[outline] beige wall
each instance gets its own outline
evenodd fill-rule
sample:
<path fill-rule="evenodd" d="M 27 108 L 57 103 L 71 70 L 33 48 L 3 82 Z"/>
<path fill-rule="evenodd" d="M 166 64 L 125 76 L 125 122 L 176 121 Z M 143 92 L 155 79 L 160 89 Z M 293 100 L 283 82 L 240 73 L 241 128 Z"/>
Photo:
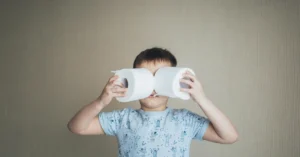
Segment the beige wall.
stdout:
<path fill-rule="evenodd" d="M 109 157 L 117 155 L 116 138 L 100 136 L 77 136 L 68 132 L 66 125 L 68 121 L 78 109 L 98 96 L 107 80 L 111 75 L 110 70 L 131 67 L 134 58 L 140 51 L 153 46 L 159 46 L 167 48 L 175 54 L 179 61 L 179 66 L 187 66 L 194 69 L 202 83 L 207 94 L 218 107 L 233 121 L 240 133 L 240 141 L 232 145 L 223 145 L 206 142 L 192 142 L 191 157 L 201 156 L 212 157 L 300 157 L 300 115 L 300 0 L 278 0 L 260 1 L 256 0 L 204 1 L 197 0 L 185 2 L 179 0 L 159 1 L 99 1 L 64 1 L 37 1 L 1 2 L 0 8 L 1 12 L 0 65 L 1 70 L 0 111 L 0 157 L 7 157 L 90 157 L 105 156 Z M 180 100 L 171 99 L 169 107 L 178 108 L 184 107 L 201 114 L 201 110 L 191 101 L 184 103 Z M 122 104 L 114 101 L 105 111 L 131 106 L 138 107 L 138 102 Z"/>

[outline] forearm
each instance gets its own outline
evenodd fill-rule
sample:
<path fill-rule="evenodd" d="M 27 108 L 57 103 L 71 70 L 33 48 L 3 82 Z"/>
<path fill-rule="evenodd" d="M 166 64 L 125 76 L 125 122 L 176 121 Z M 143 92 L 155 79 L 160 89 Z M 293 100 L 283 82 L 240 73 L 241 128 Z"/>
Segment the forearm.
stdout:
<path fill-rule="evenodd" d="M 197 101 L 197 103 L 203 111 L 207 117 L 211 122 L 218 136 L 224 140 L 229 140 L 238 138 L 237 137 L 237 132 L 235 128 L 232 124 L 230 120 L 211 102 L 207 97 L 203 96 Z"/>
<path fill-rule="evenodd" d="M 104 105 L 98 100 L 96 100 L 86 105 L 80 110 L 76 113 L 74 117 L 69 121 L 68 126 L 69 130 L 73 132 L 81 132 L 87 129 L 92 121 L 101 111 L 104 107 L 103 107 Z"/>

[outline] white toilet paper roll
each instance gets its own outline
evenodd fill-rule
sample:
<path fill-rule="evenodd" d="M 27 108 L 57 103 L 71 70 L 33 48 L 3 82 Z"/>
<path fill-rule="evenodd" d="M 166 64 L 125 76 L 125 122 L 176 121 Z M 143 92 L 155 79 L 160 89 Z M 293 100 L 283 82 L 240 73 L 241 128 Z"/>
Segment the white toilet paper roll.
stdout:
<path fill-rule="evenodd" d="M 193 70 L 189 68 L 171 67 L 162 67 L 164 68 L 160 68 L 155 74 L 155 85 L 154 89 L 157 94 L 158 95 L 167 96 L 173 98 L 179 98 L 185 100 L 191 99 L 189 93 L 184 92 L 180 91 L 180 88 L 188 88 L 190 87 L 186 84 L 180 82 L 180 79 L 185 78 L 182 76 L 184 72 L 189 71 L 193 74 L 195 75 L 194 71 Z"/>
<path fill-rule="evenodd" d="M 143 68 L 137 68 L 133 69 L 123 69 L 115 71 L 115 75 L 119 75 L 118 81 L 124 84 L 128 89 L 125 97 L 117 97 L 116 99 L 120 102 L 126 102 L 133 101 L 145 98 L 151 95 L 153 91 L 154 83 L 154 77 L 152 73 L 147 69 Z"/>

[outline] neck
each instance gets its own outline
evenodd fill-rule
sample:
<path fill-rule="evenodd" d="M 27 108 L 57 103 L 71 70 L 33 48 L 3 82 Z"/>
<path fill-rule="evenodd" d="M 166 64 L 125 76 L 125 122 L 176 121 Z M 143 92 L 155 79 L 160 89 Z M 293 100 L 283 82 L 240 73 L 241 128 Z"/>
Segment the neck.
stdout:
<path fill-rule="evenodd" d="M 141 104 L 141 109 L 145 111 L 164 111 L 166 109 L 166 105 L 164 105 L 154 108 L 149 108 L 142 105 Z"/>

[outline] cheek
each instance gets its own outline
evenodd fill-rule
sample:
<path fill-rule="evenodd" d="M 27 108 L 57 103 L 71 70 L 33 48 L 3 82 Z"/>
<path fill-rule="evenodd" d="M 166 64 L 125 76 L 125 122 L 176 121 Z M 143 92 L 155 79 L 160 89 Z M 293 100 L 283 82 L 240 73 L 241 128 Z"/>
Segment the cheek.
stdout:
<path fill-rule="evenodd" d="M 165 101 L 169 98 L 168 97 L 162 96 L 155 99 L 158 101 Z"/>

